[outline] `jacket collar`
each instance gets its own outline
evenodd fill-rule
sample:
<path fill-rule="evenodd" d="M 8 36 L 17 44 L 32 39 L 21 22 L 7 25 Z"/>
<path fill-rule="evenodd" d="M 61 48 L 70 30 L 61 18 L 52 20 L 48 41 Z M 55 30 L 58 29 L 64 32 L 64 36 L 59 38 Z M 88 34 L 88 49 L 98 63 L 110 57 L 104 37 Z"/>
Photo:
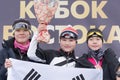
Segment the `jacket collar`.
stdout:
<path fill-rule="evenodd" d="M 65 56 L 67 58 L 74 58 L 75 60 L 75 55 L 73 50 L 70 54 L 69 52 L 69 54 L 61 49 L 59 50 L 61 55 L 61 56 Z"/>

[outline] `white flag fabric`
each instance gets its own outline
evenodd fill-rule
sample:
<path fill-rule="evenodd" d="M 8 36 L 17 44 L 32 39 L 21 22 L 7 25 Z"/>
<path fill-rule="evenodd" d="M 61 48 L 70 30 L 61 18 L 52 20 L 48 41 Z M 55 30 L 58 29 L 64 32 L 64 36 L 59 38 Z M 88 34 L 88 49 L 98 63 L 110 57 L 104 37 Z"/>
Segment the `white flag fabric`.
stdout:
<path fill-rule="evenodd" d="M 103 72 L 101 68 L 101 70 L 99 69 L 94 69 L 78 68 L 69 68 L 57 66 L 52 66 L 43 64 L 30 62 L 13 59 L 9 59 L 12 61 L 12 67 L 10 68 L 8 68 L 8 76 L 7 80 L 103 80 Z"/>

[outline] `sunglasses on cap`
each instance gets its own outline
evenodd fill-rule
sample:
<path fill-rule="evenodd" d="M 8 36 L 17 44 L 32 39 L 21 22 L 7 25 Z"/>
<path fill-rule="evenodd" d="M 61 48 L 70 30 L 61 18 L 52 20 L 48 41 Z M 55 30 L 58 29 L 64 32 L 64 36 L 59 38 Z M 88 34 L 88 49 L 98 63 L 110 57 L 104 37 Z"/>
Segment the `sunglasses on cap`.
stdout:
<path fill-rule="evenodd" d="M 19 28 L 28 29 L 26 30 L 32 29 L 29 27 L 31 26 L 24 22 L 18 22 L 20 23 L 16 23 L 13 27 L 13 29 L 21 29 Z"/>
<path fill-rule="evenodd" d="M 88 33 L 87 37 L 89 37 L 95 34 L 102 37 L 103 35 L 99 32 L 92 32 Z"/>
<path fill-rule="evenodd" d="M 77 35 L 75 33 L 69 32 L 65 32 L 61 33 L 61 34 L 60 38 L 64 38 L 73 39 L 77 40 Z"/>

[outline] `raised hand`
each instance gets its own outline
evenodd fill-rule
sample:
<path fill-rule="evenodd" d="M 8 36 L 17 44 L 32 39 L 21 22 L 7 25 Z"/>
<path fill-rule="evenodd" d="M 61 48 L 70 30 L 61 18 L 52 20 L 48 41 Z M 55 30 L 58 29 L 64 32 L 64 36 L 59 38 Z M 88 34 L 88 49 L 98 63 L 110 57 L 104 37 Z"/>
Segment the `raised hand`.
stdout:
<path fill-rule="evenodd" d="M 40 42 L 48 43 L 50 39 L 50 35 L 47 29 L 45 28 L 46 24 L 39 24 L 38 29 L 38 33 L 39 33 L 37 37 L 37 41 Z"/>

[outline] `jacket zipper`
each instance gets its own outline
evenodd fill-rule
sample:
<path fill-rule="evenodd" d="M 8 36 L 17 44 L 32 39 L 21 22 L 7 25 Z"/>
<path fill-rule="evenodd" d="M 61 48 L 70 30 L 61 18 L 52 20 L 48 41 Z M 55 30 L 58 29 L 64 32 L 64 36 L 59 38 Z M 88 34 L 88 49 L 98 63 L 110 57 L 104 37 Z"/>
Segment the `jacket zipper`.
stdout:
<path fill-rule="evenodd" d="M 19 49 L 18 51 L 21 61 L 23 59 L 23 55 L 21 53 Z"/>
<path fill-rule="evenodd" d="M 100 66 L 100 61 L 96 62 L 98 61 L 93 57 L 92 57 L 94 60 L 97 66 L 98 63 Z"/>

